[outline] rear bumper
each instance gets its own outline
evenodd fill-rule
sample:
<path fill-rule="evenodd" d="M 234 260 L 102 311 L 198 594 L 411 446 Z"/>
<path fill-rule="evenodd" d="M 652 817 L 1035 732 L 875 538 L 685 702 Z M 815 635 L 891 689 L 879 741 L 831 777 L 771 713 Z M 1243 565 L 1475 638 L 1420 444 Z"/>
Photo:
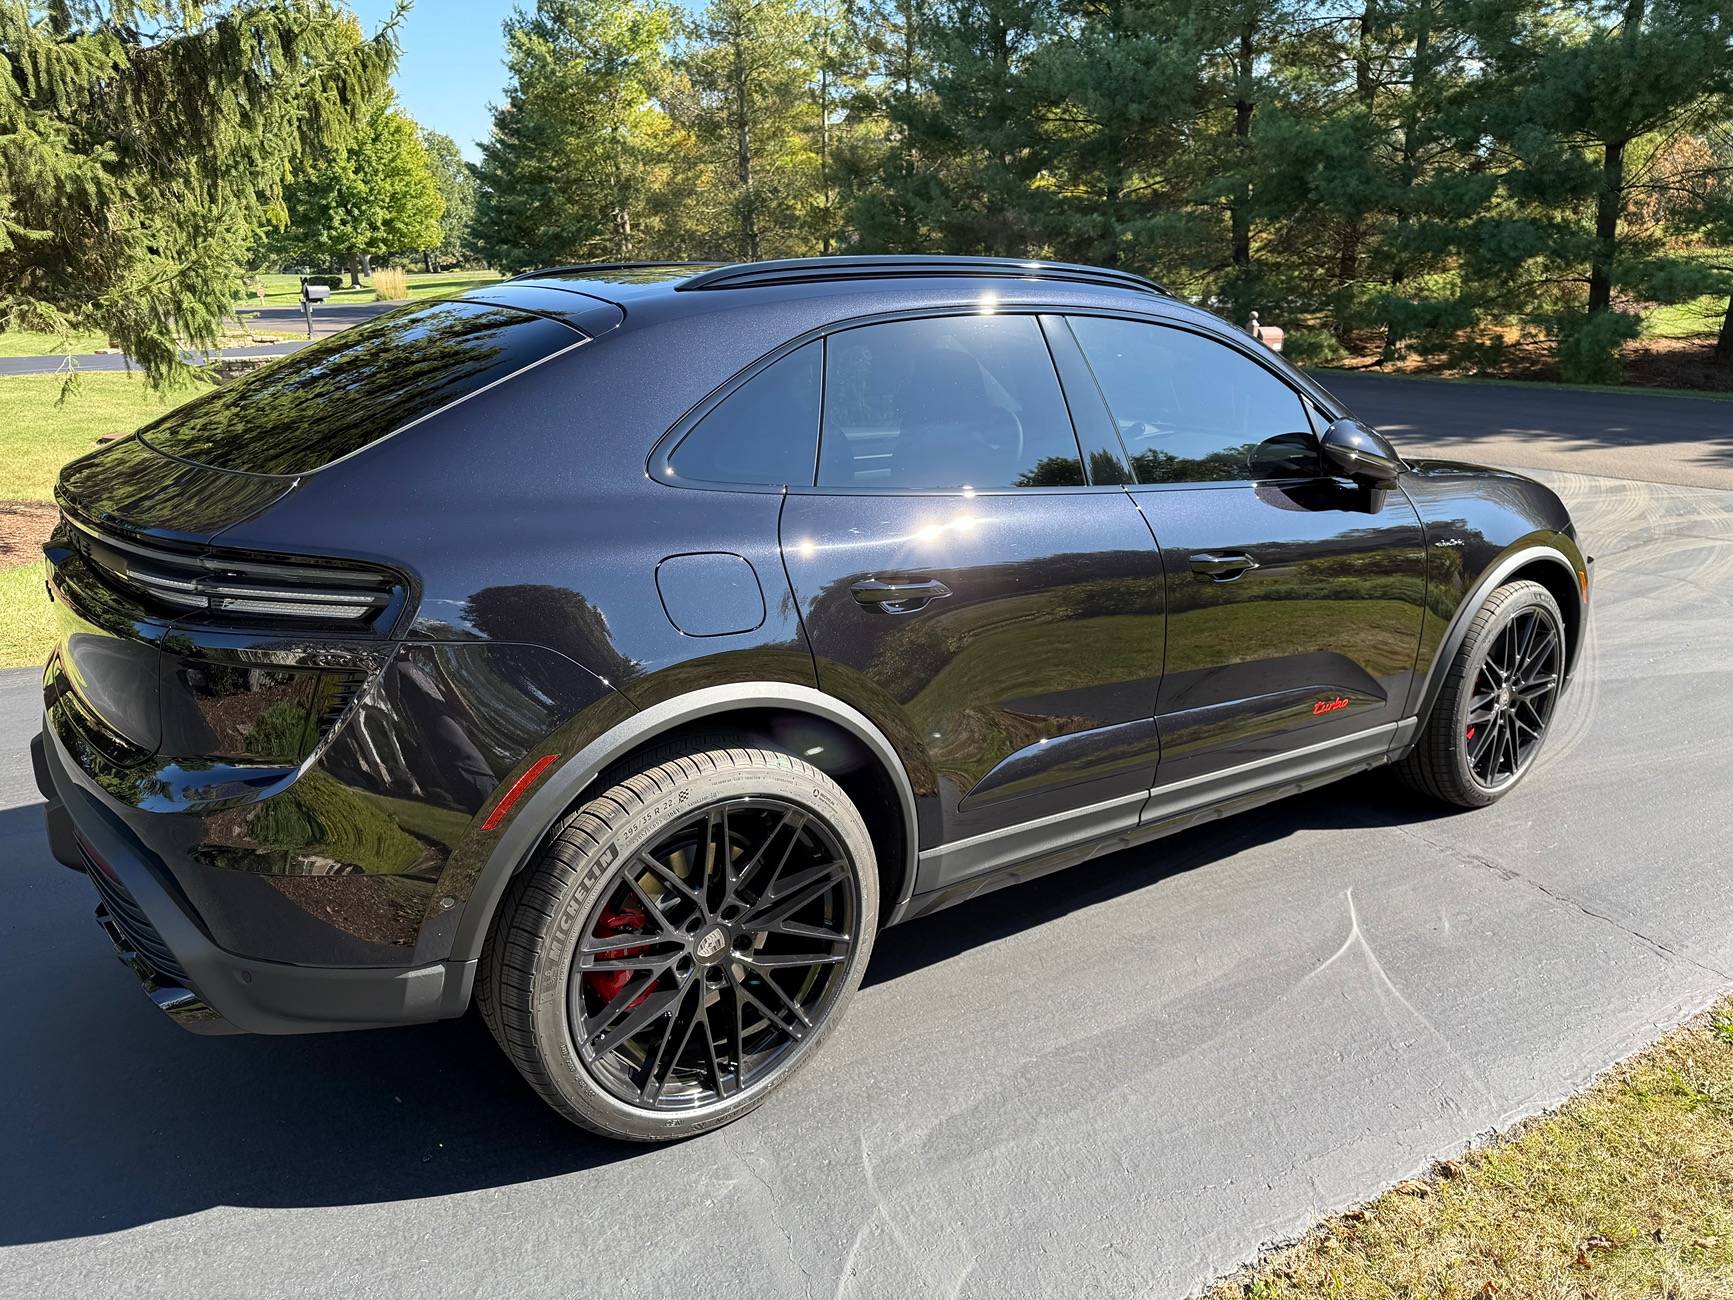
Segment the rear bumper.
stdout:
<path fill-rule="evenodd" d="M 134 971 L 152 1002 L 182 1026 L 199 1033 L 301 1033 L 419 1023 L 460 1015 L 467 1005 L 474 977 L 474 961 L 446 961 L 413 968 L 300 966 L 236 956 L 213 943 L 170 876 L 131 832 L 67 775 L 67 757 L 50 728 L 32 741 L 33 767 L 45 800 L 49 843 L 57 861 L 89 875 L 98 895 L 97 919 L 123 962 Z"/>

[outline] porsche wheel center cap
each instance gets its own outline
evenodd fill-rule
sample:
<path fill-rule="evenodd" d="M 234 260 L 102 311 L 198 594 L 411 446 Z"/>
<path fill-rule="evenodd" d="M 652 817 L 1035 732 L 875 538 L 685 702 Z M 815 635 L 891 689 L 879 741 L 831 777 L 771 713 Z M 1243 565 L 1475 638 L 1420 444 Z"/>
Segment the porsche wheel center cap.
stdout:
<path fill-rule="evenodd" d="M 713 964 L 727 951 L 728 945 L 727 935 L 722 927 L 717 926 L 702 934 L 697 940 L 693 949 L 694 957 L 702 964 Z"/>

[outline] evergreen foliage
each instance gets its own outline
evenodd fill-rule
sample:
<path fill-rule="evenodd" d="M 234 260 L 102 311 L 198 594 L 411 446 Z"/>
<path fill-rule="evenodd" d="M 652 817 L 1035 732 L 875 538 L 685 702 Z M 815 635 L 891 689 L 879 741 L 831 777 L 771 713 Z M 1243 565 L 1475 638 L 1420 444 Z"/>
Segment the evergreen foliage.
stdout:
<path fill-rule="evenodd" d="M 475 173 L 478 184 L 472 246 L 489 263 L 509 273 L 537 265 L 654 256 L 677 237 L 678 221 L 666 221 L 667 203 L 653 211 L 652 192 L 668 185 L 682 143 L 655 97 L 669 88 L 669 47 L 677 28 L 675 12 L 657 0 L 541 0 L 532 13 L 517 12 L 505 23 L 510 81 L 506 103 L 495 110 L 493 133 Z"/>
<path fill-rule="evenodd" d="M 856 250 L 1051 256 L 1142 270 L 1241 319 L 1250 309 L 1295 326 L 1309 355 L 1339 358 L 1347 347 L 1460 356 L 1499 345 L 1511 326 L 1550 337 L 1570 378 L 1613 379 L 1618 346 L 1636 332 L 1643 307 L 1733 292 L 1732 205 L 1733 0 L 821 0 L 714 0 L 698 20 L 608 41 L 599 65 L 630 79 L 629 115 L 597 111 L 593 94 L 538 94 L 547 71 L 519 48 L 524 30 L 617 31 L 596 7 L 644 0 L 544 0 L 512 21 L 515 81 L 484 166 L 477 231 L 505 267 L 605 255 L 743 258 Z M 629 240 L 613 237 L 626 201 L 573 202 L 570 195 L 595 168 L 571 157 L 632 155 L 632 204 L 659 217 Z"/>
<path fill-rule="evenodd" d="M 0 230 L 0 326 L 102 333 L 118 342 L 156 383 L 180 374 L 179 343 L 212 346 L 242 285 L 243 269 L 260 229 L 281 218 L 284 178 L 305 161 L 340 147 L 385 85 L 396 56 L 392 23 L 369 39 L 337 0 L 58 0 L 47 5 L 0 0 Z"/>

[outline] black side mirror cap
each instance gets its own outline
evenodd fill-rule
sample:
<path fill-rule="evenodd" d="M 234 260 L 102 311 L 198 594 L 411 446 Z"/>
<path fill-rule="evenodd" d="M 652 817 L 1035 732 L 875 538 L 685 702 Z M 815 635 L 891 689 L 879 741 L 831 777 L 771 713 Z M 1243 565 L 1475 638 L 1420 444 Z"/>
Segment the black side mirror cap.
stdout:
<path fill-rule="evenodd" d="M 1391 444 L 1374 429 L 1350 417 L 1335 420 L 1318 439 L 1326 462 L 1332 470 L 1364 483 L 1380 485 L 1393 482 L 1407 467 Z"/>

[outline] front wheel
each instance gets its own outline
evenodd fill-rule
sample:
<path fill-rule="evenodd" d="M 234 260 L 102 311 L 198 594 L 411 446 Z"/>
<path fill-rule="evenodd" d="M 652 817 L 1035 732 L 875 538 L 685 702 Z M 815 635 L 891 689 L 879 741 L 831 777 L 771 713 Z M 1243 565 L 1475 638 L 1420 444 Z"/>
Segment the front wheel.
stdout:
<path fill-rule="evenodd" d="M 1476 615 L 1451 664 L 1446 681 L 1412 751 L 1398 764 L 1397 771 L 1409 785 L 1443 802 L 1470 808 L 1488 805 L 1510 791 L 1531 768 L 1551 722 L 1563 680 L 1566 646 L 1563 620 L 1552 594 L 1539 583 L 1523 580 L 1499 588 Z"/>
<path fill-rule="evenodd" d="M 682 755 L 626 777 L 589 801 L 561 826 L 541 856 L 513 885 L 482 957 L 477 998 L 501 1045 L 529 1082 L 557 1111 L 579 1124 L 609 1136 L 642 1141 L 671 1140 L 713 1129 L 753 1109 L 819 1048 L 858 985 L 871 951 L 878 910 L 877 874 L 868 830 L 847 795 L 823 773 L 790 755 L 741 746 Z"/>

